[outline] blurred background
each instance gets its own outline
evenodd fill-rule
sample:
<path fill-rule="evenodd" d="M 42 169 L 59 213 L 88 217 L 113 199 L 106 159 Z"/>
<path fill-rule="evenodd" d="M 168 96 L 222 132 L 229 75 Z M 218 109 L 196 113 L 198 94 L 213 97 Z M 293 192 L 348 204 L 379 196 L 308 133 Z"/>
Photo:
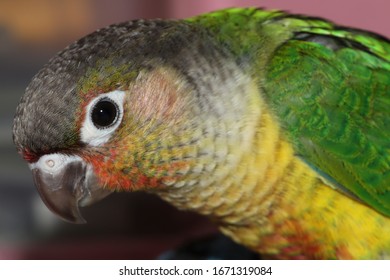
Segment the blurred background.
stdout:
<path fill-rule="evenodd" d="M 324 17 L 341 24 L 370 30 L 390 37 L 388 13 L 390 6 L 389 0 L 311 0 L 274 0 L 254 1 L 232 0 L 209 1 L 205 0 L 28 0 L 0 0 L 0 210 L 0 259 L 154 259 L 163 252 L 214 232 L 216 228 L 206 219 L 192 213 L 180 212 L 153 196 L 141 193 L 113 195 L 96 205 L 82 210 L 88 223 L 84 225 L 67 224 L 51 214 L 42 203 L 33 185 L 31 175 L 26 163 L 21 160 L 13 147 L 11 130 L 14 112 L 19 100 L 32 77 L 50 57 L 70 43 L 98 28 L 114 23 L 139 18 L 182 18 L 217 9 L 235 6 L 253 6 L 280 9 L 296 13 Z"/>

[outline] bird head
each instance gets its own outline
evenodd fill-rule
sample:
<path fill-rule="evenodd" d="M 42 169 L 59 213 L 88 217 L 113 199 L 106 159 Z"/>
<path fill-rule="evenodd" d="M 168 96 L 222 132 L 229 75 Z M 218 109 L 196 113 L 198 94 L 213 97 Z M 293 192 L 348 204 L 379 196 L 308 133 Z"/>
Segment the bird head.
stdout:
<path fill-rule="evenodd" d="M 144 21 L 140 20 L 110 26 L 97 31 L 72 44 L 52 58 L 32 80 L 18 106 L 14 120 L 13 139 L 18 151 L 27 162 L 32 171 L 35 184 L 45 204 L 55 213 L 67 221 L 78 223 L 84 222 L 78 206 L 85 206 L 101 199 L 114 191 L 152 190 L 164 190 L 199 183 L 199 175 L 214 174 L 219 163 L 224 162 L 218 171 L 221 176 L 235 166 L 232 156 L 247 135 L 241 131 L 248 128 L 251 119 L 247 117 L 249 98 L 235 93 L 244 91 L 250 85 L 242 72 L 242 64 L 199 27 L 182 22 L 157 20 Z"/>

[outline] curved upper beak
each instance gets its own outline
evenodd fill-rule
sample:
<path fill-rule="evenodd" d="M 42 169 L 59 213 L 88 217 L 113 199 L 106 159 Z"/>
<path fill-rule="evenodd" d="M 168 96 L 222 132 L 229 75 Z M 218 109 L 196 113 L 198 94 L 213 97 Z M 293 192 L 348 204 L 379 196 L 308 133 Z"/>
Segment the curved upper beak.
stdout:
<path fill-rule="evenodd" d="M 98 181 L 93 171 L 92 166 L 86 163 L 78 156 L 71 156 L 60 154 L 51 154 L 43 156 L 36 162 L 30 165 L 33 175 L 34 182 L 42 199 L 48 208 L 63 219 L 69 222 L 78 223 L 86 223 L 79 211 L 79 206 L 87 206 L 107 196 L 111 191 L 103 188 L 98 185 Z"/>

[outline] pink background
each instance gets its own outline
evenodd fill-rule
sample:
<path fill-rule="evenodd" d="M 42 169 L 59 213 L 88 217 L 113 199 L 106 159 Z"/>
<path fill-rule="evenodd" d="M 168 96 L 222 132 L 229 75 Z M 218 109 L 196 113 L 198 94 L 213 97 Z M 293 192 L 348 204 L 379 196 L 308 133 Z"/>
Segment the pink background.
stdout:
<path fill-rule="evenodd" d="M 388 22 L 390 7 L 390 1 L 386 0 L 374 0 L 370 1 L 364 0 L 278 0 L 265 0 L 259 1 L 241 0 L 219 0 L 209 1 L 205 0 L 191 1 L 186 1 L 174 0 L 175 5 L 173 10 L 175 15 L 182 16 L 189 16 L 193 14 L 200 13 L 209 10 L 232 6 L 252 6 L 279 9 L 291 12 L 323 17 L 330 19 L 338 23 L 356 27 L 369 29 L 390 36 L 389 22 Z"/>

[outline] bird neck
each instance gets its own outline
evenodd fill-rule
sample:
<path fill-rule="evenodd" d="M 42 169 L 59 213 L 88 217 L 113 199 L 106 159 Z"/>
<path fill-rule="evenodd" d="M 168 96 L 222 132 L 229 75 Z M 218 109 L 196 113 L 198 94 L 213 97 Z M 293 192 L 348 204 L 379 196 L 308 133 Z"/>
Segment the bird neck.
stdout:
<path fill-rule="evenodd" d="M 276 121 L 266 109 L 262 107 L 262 113 L 259 117 L 252 145 L 240 155 L 240 159 L 223 176 L 216 179 L 210 175 L 208 179 L 201 175 L 197 180 L 192 179 L 193 184 L 186 182 L 187 187 L 166 190 L 157 193 L 164 199 L 181 209 L 194 211 L 208 216 L 219 224 L 221 231 L 236 241 L 262 254 L 284 259 L 320 259 L 389 258 L 390 238 L 385 232 L 390 232 L 390 220 L 364 205 L 354 200 L 325 184 L 311 168 L 295 155 L 292 145 L 285 140 Z"/>

